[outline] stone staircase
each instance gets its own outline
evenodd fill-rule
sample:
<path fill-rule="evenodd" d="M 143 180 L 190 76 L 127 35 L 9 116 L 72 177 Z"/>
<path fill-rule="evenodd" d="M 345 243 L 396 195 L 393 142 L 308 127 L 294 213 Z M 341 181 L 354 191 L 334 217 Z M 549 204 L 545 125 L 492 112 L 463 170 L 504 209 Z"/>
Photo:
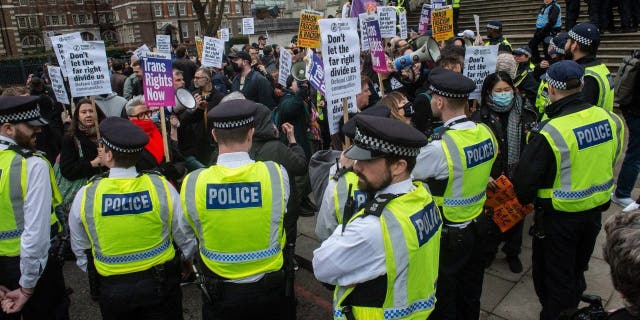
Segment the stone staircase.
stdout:
<path fill-rule="evenodd" d="M 535 23 L 538 10 L 542 4 L 542 0 L 461 0 L 459 30 L 470 29 L 476 32 L 472 15 L 476 14 L 480 16 L 480 31 L 484 34 L 486 23 L 492 20 L 500 20 L 503 24 L 503 33 L 515 48 L 526 45 L 531 38 L 535 30 Z M 601 36 L 598 58 L 606 64 L 611 71 L 615 73 L 622 58 L 630 54 L 632 49 L 640 49 L 640 32 L 623 34 L 619 33 L 613 34 L 608 32 Z M 408 17 L 408 25 L 412 27 L 418 25 L 419 17 L 419 9 L 415 9 Z M 588 21 L 587 5 L 582 2 L 580 15 L 578 22 Z M 620 18 L 615 8 L 614 15 L 615 26 L 620 28 Z M 564 29 L 565 1 L 559 0 L 562 10 L 563 27 Z"/>

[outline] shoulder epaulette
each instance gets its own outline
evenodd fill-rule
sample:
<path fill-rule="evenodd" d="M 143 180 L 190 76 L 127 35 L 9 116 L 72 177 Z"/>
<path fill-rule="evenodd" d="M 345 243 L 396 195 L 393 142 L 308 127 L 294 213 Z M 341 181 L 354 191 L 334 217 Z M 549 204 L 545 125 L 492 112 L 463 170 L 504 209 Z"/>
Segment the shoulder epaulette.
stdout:
<path fill-rule="evenodd" d="M 92 182 L 99 181 L 101 179 L 108 177 L 108 171 L 107 171 L 100 173 L 96 174 L 89 179 L 88 182 Z"/>
<path fill-rule="evenodd" d="M 38 155 L 37 151 L 30 149 L 21 147 L 21 146 L 16 145 L 12 145 L 7 148 L 7 149 L 11 150 L 17 153 L 21 156 L 25 158 L 29 158 L 35 155 Z"/>
<path fill-rule="evenodd" d="M 150 170 L 142 170 L 139 172 L 137 177 L 148 174 L 149 175 L 155 175 L 163 177 L 165 176 L 159 171 L 157 170 L 148 169 Z"/>
<path fill-rule="evenodd" d="M 369 215 L 373 215 L 379 217 L 382 213 L 386 205 L 392 200 L 404 194 L 381 194 L 376 196 L 373 200 L 366 205 L 364 209 L 364 213 L 363 217 Z"/>
<path fill-rule="evenodd" d="M 341 168 L 337 170 L 331 178 L 336 181 L 338 181 L 340 177 L 344 176 L 346 173 L 352 171 L 352 168 L 341 167 Z"/>
<path fill-rule="evenodd" d="M 448 128 L 444 126 L 440 126 L 440 127 L 435 128 L 432 133 L 428 140 L 429 140 L 429 142 L 436 140 L 441 140 L 443 135 L 448 129 Z"/>

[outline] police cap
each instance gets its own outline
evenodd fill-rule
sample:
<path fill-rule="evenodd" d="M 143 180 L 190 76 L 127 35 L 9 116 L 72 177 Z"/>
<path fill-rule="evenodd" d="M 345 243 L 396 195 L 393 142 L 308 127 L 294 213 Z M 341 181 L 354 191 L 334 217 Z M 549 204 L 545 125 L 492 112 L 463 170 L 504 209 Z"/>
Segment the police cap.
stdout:
<path fill-rule="evenodd" d="M 584 71 L 583 67 L 574 61 L 568 60 L 562 60 L 550 66 L 546 74 L 546 79 L 549 85 L 557 89 L 564 90 L 571 90 L 580 87 L 583 81 Z M 568 83 L 569 81 L 574 79 L 581 80 L 576 82 Z"/>
<path fill-rule="evenodd" d="M 496 21 L 491 21 L 487 23 L 486 27 L 487 29 L 502 30 L 502 25 L 501 21 L 494 20 Z"/>
<path fill-rule="evenodd" d="M 101 122 L 99 127 L 101 135 L 102 142 L 111 150 L 122 153 L 134 153 L 142 151 L 149 141 L 149 138 L 145 132 L 139 127 L 130 121 L 119 117 L 108 117 Z"/>
<path fill-rule="evenodd" d="M 344 125 L 342 129 L 343 133 L 348 137 L 352 139 L 355 137 L 356 127 L 356 120 L 359 116 L 363 115 L 367 115 L 386 118 L 389 118 L 391 114 L 391 111 L 389 107 L 381 103 L 377 103 L 376 105 L 370 107 L 363 110 L 347 121 Z"/>
<path fill-rule="evenodd" d="M 550 44 L 553 48 L 550 53 L 553 54 L 565 54 L 565 45 L 568 38 L 568 33 L 564 32 L 557 34 L 551 41 Z"/>
<path fill-rule="evenodd" d="M 598 29 L 594 24 L 585 22 L 575 25 L 568 33 L 568 37 L 581 44 L 586 46 L 590 46 L 593 44 L 598 44 L 600 40 L 600 33 Z"/>
<path fill-rule="evenodd" d="M 379 117 L 368 115 L 359 115 L 356 119 L 356 131 L 353 145 L 345 152 L 345 157 L 355 160 L 367 160 L 379 158 L 392 155 L 395 156 L 416 157 L 420 152 L 420 148 L 427 144 L 427 137 L 416 129 L 407 124 L 395 119 Z"/>
<path fill-rule="evenodd" d="M 528 57 L 531 57 L 532 55 L 530 48 L 527 46 L 522 46 L 524 47 L 520 47 L 514 50 L 513 49 L 513 54 L 516 55 L 524 55 Z"/>
<path fill-rule="evenodd" d="M 44 126 L 49 122 L 41 117 L 40 108 L 38 102 L 40 100 L 39 96 L 0 96 L 0 124 L 7 123 L 19 123 L 24 122 L 33 126 Z"/>
<path fill-rule="evenodd" d="M 459 73 L 442 68 L 434 68 L 429 74 L 428 80 L 430 84 L 429 90 L 434 94 L 442 96 L 446 98 L 461 99 L 466 99 L 476 88 L 475 83 L 467 77 Z"/>
<path fill-rule="evenodd" d="M 208 119 L 211 121 L 213 128 L 220 129 L 236 129 L 254 124 L 254 118 L 257 108 L 257 103 L 247 99 L 237 99 L 223 102 L 208 112 Z"/>

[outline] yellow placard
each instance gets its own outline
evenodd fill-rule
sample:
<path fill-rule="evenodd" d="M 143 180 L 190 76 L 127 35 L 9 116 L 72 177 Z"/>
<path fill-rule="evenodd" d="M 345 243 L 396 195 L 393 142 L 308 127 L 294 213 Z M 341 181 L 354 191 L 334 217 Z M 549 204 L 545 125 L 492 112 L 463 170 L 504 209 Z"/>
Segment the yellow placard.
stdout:
<path fill-rule="evenodd" d="M 319 29 L 318 20 L 322 18 L 322 13 L 310 10 L 304 10 L 300 16 L 298 39 L 297 45 L 300 47 L 313 48 L 320 48 L 321 44 L 320 30 Z"/>
<path fill-rule="evenodd" d="M 431 22 L 433 37 L 437 42 L 448 40 L 454 36 L 453 21 L 453 10 L 451 6 L 447 6 L 442 8 L 432 9 L 431 14 Z"/>
<path fill-rule="evenodd" d="M 197 36 L 195 36 L 196 47 L 198 56 L 198 58 L 202 58 L 203 48 L 203 40 L 201 37 Z"/>

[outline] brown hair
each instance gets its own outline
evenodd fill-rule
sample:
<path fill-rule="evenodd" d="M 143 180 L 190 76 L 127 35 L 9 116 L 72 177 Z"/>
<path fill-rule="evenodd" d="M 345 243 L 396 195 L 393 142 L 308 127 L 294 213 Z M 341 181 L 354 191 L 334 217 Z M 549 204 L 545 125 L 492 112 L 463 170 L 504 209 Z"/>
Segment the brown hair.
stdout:
<path fill-rule="evenodd" d="M 79 110 L 81 105 L 87 104 L 91 105 L 91 101 L 85 98 L 81 98 L 76 104 L 76 108 L 72 116 L 71 123 L 67 132 L 68 135 L 73 136 L 78 132 L 79 128 Z M 96 105 L 95 107 L 97 112 L 98 122 L 99 123 L 107 117 L 102 110 Z"/>
<path fill-rule="evenodd" d="M 399 105 L 400 101 L 406 99 L 405 95 L 397 91 L 393 91 L 385 95 L 384 97 L 379 101 L 390 109 L 391 117 L 398 120 L 404 121 L 405 117 L 401 115 L 398 110 L 404 106 Z"/>

